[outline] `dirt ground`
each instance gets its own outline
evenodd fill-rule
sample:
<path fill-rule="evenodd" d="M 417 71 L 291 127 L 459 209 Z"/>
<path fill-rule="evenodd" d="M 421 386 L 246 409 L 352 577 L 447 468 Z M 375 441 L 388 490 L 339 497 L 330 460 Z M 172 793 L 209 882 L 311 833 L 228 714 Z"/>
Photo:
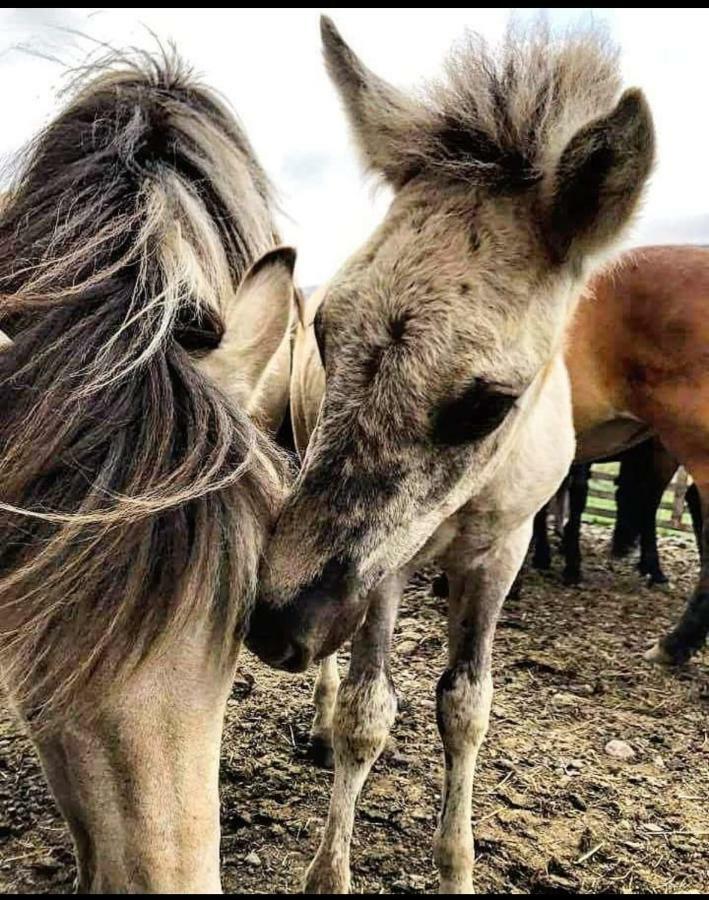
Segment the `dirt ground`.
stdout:
<path fill-rule="evenodd" d="M 584 533 L 586 582 L 580 589 L 562 588 L 557 576 L 529 575 L 522 598 L 508 604 L 497 635 L 495 677 L 496 693 L 489 737 L 480 758 L 474 798 L 477 891 L 520 893 L 709 893 L 709 652 L 678 674 L 649 668 L 641 659 L 646 643 L 677 617 L 696 571 L 696 556 L 690 538 L 661 538 L 661 554 L 673 586 L 668 592 L 646 589 L 630 563 L 608 561 L 609 530 L 587 526 Z M 294 678 L 271 672 L 245 654 L 229 708 L 222 768 L 223 872 L 227 893 L 297 892 L 304 869 L 315 849 L 327 807 L 331 773 L 313 768 L 306 757 L 312 675 Z M 430 596 L 429 578 L 420 577 L 408 589 L 397 632 L 394 671 L 401 707 L 390 745 L 368 781 L 359 808 L 353 851 L 354 890 L 369 893 L 434 893 L 437 884 L 431 852 L 442 768 L 434 711 L 434 686 L 445 664 L 444 603 Z M 74 871 L 69 840 L 45 787 L 28 743 L 9 719 L 0 717 L 0 892 L 70 892 Z M 603 749 L 613 739 L 627 741 L 636 755 L 621 763 Z"/>

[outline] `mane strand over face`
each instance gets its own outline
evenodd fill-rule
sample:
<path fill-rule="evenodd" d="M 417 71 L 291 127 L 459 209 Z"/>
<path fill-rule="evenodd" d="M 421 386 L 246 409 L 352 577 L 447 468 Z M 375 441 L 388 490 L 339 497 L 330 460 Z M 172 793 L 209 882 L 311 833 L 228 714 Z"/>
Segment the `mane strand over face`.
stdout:
<path fill-rule="evenodd" d="M 123 57 L 94 69 L 62 113 L 37 138 L 0 213 L 0 325 L 13 341 L 0 351 L 0 665 L 20 709 L 40 722 L 78 711 L 92 688 L 98 698 L 172 638 L 206 621 L 215 633 L 215 647 L 231 647 L 245 616 L 254 586 L 260 550 L 282 491 L 284 467 L 272 445 L 193 363 L 220 343 L 227 310 L 248 267 L 275 243 L 269 184 L 241 128 L 221 100 L 195 80 L 174 55 L 153 58 L 142 53 L 131 65 Z"/>

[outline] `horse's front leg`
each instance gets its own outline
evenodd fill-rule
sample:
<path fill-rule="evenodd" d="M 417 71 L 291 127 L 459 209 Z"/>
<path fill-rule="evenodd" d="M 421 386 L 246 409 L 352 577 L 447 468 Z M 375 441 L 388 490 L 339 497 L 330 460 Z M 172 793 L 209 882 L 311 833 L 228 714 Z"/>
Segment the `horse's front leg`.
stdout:
<path fill-rule="evenodd" d="M 357 798 L 374 763 L 383 750 L 396 713 L 397 703 L 389 667 L 391 639 L 403 585 L 403 576 L 396 575 L 387 579 L 372 593 L 366 620 L 353 640 L 350 669 L 338 692 L 333 723 L 335 773 L 328 818 L 319 849 L 307 872 L 304 889 L 306 893 L 348 893 L 350 886 L 350 848 Z"/>
<path fill-rule="evenodd" d="M 337 695 L 340 683 L 340 679 L 337 663 L 337 656 L 334 654 L 325 658 L 320 665 L 314 688 L 313 699 L 315 711 L 310 734 L 310 750 L 311 756 L 316 765 L 329 769 L 333 768 L 334 762 L 333 737 L 333 724 Z"/>
<path fill-rule="evenodd" d="M 466 571 L 460 570 L 460 559 L 453 560 L 449 570 L 451 589 L 449 604 L 449 664 L 439 682 L 437 690 L 437 719 L 444 750 L 445 770 L 442 806 L 434 847 L 435 860 L 439 871 L 440 893 L 473 893 L 472 873 L 474 860 L 472 822 L 472 789 L 477 756 L 487 730 L 492 697 L 491 656 L 496 623 L 504 600 L 522 564 L 531 535 L 532 520 L 474 560 Z"/>
<path fill-rule="evenodd" d="M 224 665 L 213 657 L 211 632 L 202 639 L 191 637 L 164 651 L 154 662 L 149 661 L 120 688 L 116 688 L 95 713 L 37 733 L 28 724 L 54 796 L 69 826 L 76 848 L 79 893 L 220 893 L 219 842 L 220 838 L 218 780 L 223 715 L 233 676 L 232 662 Z"/>
<path fill-rule="evenodd" d="M 587 503 L 591 473 L 591 466 L 587 464 L 575 464 L 571 469 L 569 480 L 569 518 L 566 524 L 562 543 L 565 560 L 565 566 L 562 575 L 562 580 L 565 585 L 578 585 L 582 580 L 580 534 L 583 514 Z"/>
<path fill-rule="evenodd" d="M 681 618 L 677 625 L 645 654 L 645 658 L 651 662 L 671 666 L 680 666 L 689 661 L 694 654 L 701 651 L 705 646 L 709 629 L 709 477 L 705 482 L 695 481 L 701 502 L 702 522 L 701 545 L 701 570 L 698 584 L 688 601 Z"/>

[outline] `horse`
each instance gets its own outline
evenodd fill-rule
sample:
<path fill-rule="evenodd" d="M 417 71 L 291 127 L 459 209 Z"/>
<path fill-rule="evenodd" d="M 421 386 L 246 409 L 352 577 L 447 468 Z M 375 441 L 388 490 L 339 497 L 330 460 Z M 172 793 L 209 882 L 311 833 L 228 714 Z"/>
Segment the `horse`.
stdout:
<path fill-rule="evenodd" d="M 695 528 L 701 518 L 701 569 L 698 583 L 678 624 L 647 651 L 646 660 L 675 667 L 684 664 L 705 645 L 709 624 L 709 401 L 709 367 L 706 347 L 709 339 L 705 305 L 709 292 L 709 249 L 689 246 L 654 246 L 633 250 L 620 257 L 610 275 L 597 277 L 579 304 L 570 328 L 567 364 L 572 387 L 577 446 L 576 462 L 587 462 L 617 453 L 653 434 L 694 479 L 696 495 L 689 499 L 695 509 Z"/>
<path fill-rule="evenodd" d="M 657 439 L 649 439 L 619 455 L 617 460 L 620 464 L 616 485 L 616 516 L 611 545 L 611 555 L 616 558 L 627 557 L 640 541 L 639 572 L 646 577 L 649 585 L 665 585 L 668 580 L 662 569 L 657 545 L 656 516 L 664 493 L 678 468 L 678 463 Z M 581 518 L 586 507 L 591 471 L 591 463 L 574 464 L 558 494 L 569 497 L 569 515 L 563 530 L 561 545 L 565 561 L 562 579 L 566 585 L 577 585 L 582 581 L 580 537 Z M 532 561 L 533 568 L 543 571 L 551 569 L 551 549 L 548 538 L 547 521 L 549 504 L 535 516 Z M 694 516 L 695 512 L 690 503 L 690 510 Z"/>
<path fill-rule="evenodd" d="M 121 55 L 89 70 L 67 105 L 38 137 L 22 163 L 10 198 L 0 213 L 0 325 L 5 333 L 0 362 L 0 674 L 12 707 L 32 738 L 50 787 L 73 836 L 80 892 L 220 892 L 218 769 L 223 716 L 255 588 L 260 556 L 290 478 L 289 467 L 269 436 L 278 427 L 287 406 L 295 251 L 279 245 L 269 182 L 233 112 L 172 53 Z"/>
<path fill-rule="evenodd" d="M 654 131 L 650 111 L 639 89 L 622 92 L 616 51 L 595 32 L 575 32 L 557 40 L 541 25 L 528 31 L 511 30 L 498 53 L 472 38 L 449 59 L 446 78 L 414 96 L 391 86 L 366 68 L 327 17 L 321 21 L 325 58 L 365 164 L 393 187 L 394 199 L 381 225 L 326 286 L 312 320 L 311 363 L 295 379 L 321 392 L 302 469 L 279 515 L 265 554 L 246 644 L 268 664 L 293 673 L 326 658 L 352 637 L 351 668 L 338 689 L 332 723 L 335 771 L 330 808 L 320 847 L 304 879 L 306 892 L 346 893 L 350 885 L 350 846 L 357 798 L 396 715 L 396 697 L 388 664 L 399 599 L 409 573 L 427 559 L 439 559 L 450 580 L 449 663 L 437 686 L 437 719 L 444 750 L 445 770 L 442 808 L 434 845 L 442 893 L 471 893 L 473 864 L 472 789 L 476 758 L 487 728 L 492 698 L 491 655 L 497 617 L 530 543 L 533 515 L 549 500 L 566 474 L 575 452 L 570 388 L 563 359 L 565 327 L 593 267 L 605 263 L 636 210 L 653 163 Z"/>

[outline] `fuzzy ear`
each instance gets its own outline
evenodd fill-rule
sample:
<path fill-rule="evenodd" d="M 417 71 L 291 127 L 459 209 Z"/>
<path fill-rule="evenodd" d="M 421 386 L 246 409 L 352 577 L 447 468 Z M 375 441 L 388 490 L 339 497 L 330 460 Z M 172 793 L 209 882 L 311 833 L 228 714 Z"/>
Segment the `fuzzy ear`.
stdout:
<path fill-rule="evenodd" d="M 560 262 L 577 253 L 582 254 L 601 250 L 615 239 L 631 218 L 639 202 L 654 161 L 655 143 L 651 112 L 641 91 L 633 89 L 625 92 L 615 108 L 610 114 L 587 125 L 574 136 L 563 152 L 555 174 L 547 225 L 547 238 L 554 257 Z"/>
<path fill-rule="evenodd" d="M 195 363 L 200 370 L 218 384 L 221 389 L 250 413 L 261 427 L 276 431 L 287 410 L 290 369 L 290 325 L 294 307 L 293 271 L 296 259 L 295 249 L 288 247 L 278 247 L 269 251 L 252 265 L 243 280 L 226 316 L 226 327 L 220 345 Z"/>
<path fill-rule="evenodd" d="M 321 19 L 321 30 L 324 54 L 327 70 L 339 93 L 355 139 L 366 167 L 382 175 L 395 187 L 400 187 L 416 174 L 419 165 L 410 153 L 412 131 L 428 125 L 429 115 L 423 107 L 367 69 L 357 56 L 345 42 L 331 19 L 323 15 Z"/>
<path fill-rule="evenodd" d="M 253 264 L 245 276 L 238 290 L 235 300 L 227 311 L 225 342 L 239 345 L 243 349 L 248 349 L 255 369 L 261 369 L 263 361 L 268 359 L 279 345 L 288 327 L 294 300 L 293 272 L 296 260 L 295 248 L 282 246 L 267 252 Z"/>

